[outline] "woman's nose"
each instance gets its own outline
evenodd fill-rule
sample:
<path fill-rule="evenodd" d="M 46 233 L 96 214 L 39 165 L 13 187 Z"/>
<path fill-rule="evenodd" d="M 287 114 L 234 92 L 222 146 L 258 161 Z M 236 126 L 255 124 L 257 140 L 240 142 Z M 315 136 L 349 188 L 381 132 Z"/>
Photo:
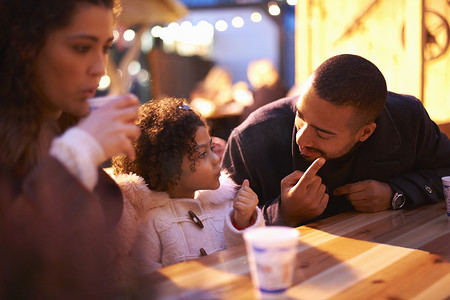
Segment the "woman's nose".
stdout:
<path fill-rule="evenodd" d="M 107 57 L 105 54 L 101 53 L 102 54 L 96 54 L 93 60 L 90 70 L 91 74 L 98 76 L 103 76 L 106 72 Z"/>

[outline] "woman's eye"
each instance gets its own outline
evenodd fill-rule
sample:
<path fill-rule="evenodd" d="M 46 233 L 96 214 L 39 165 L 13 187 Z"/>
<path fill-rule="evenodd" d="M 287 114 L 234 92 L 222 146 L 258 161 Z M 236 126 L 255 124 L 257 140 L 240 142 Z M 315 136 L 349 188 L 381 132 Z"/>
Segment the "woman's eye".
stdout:
<path fill-rule="evenodd" d="M 106 45 L 103 49 L 103 51 L 106 55 L 112 47 L 112 45 Z"/>
<path fill-rule="evenodd" d="M 206 156 L 206 152 L 202 152 L 197 156 L 200 158 L 204 158 Z"/>
<path fill-rule="evenodd" d="M 90 47 L 91 46 L 85 45 L 78 45 L 74 46 L 75 51 L 76 51 L 80 53 L 87 53 L 89 51 Z"/>

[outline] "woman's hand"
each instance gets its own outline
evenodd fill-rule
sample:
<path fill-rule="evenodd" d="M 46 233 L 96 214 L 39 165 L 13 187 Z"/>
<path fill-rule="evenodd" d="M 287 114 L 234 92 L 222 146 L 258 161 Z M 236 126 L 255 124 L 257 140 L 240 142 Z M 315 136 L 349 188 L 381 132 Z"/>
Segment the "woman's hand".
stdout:
<path fill-rule="evenodd" d="M 138 127 L 135 123 L 138 117 L 138 112 L 139 100 L 135 95 L 129 94 L 105 97 L 111 100 L 106 104 L 93 111 L 76 126 L 81 129 L 87 132 L 98 141 L 102 147 L 105 154 L 105 160 L 116 155 L 123 154 L 127 155 L 129 159 L 134 160 L 135 156 L 133 141 L 139 137 L 140 131 Z"/>
<path fill-rule="evenodd" d="M 251 189 L 249 185 L 249 180 L 245 179 L 239 191 L 238 192 L 233 204 L 234 212 L 234 221 L 236 225 L 240 228 L 245 228 L 250 225 L 252 216 L 259 201 L 257 196 L 255 192 Z"/>

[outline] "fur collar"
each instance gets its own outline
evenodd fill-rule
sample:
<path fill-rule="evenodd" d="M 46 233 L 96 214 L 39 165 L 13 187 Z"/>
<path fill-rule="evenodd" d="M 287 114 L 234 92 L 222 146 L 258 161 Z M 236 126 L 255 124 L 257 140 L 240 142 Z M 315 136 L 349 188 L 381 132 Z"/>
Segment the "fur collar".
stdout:
<path fill-rule="evenodd" d="M 113 177 L 121 189 L 124 197 L 128 199 L 134 208 L 140 211 L 145 211 L 157 207 L 164 206 L 172 200 L 167 193 L 154 191 L 150 190 L 144 181 L 143 178 L 133 173 L 128 174 L 121 174 Z M 196 192 L 194 198 L 199 200 L 200 202 L 207 201 L 214 204 L 223 201 L 224 198 L 231 201 L 233 200 L 239 187 L 234 182 L 224 170 L 223 170 L 219 179 L 220 183 L 220 187 L 216 190 L 202 190 Z M 218 192 L 223 197 L 216 197 Z"/>

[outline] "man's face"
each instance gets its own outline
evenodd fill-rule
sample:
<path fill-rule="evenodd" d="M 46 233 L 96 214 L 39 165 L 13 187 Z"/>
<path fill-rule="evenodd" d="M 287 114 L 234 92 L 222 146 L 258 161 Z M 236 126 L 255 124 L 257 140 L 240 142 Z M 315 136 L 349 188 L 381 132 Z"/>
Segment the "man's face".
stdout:
<path fill-rule="evenodd" d="M 340 157 L 348 153 L 354 147 L 357 142 L 366 140 L 371 134 L 375 128 L 375 123 L 368 124 L 360 128 L 356 128 L 355 121 L 356 115 L 353 107 L 349 106 L 340 107 L 320 98 L 316 93 L 313 87 L 308 82 L 300 97 L 296 104 L 297 110 L 295 121 L 295 126 L 297 130 L 296 137 L 296 142 L 303 157 L 309 161 L 313 161 L 319 157 L 323 157 L 328 160 Z"/>

